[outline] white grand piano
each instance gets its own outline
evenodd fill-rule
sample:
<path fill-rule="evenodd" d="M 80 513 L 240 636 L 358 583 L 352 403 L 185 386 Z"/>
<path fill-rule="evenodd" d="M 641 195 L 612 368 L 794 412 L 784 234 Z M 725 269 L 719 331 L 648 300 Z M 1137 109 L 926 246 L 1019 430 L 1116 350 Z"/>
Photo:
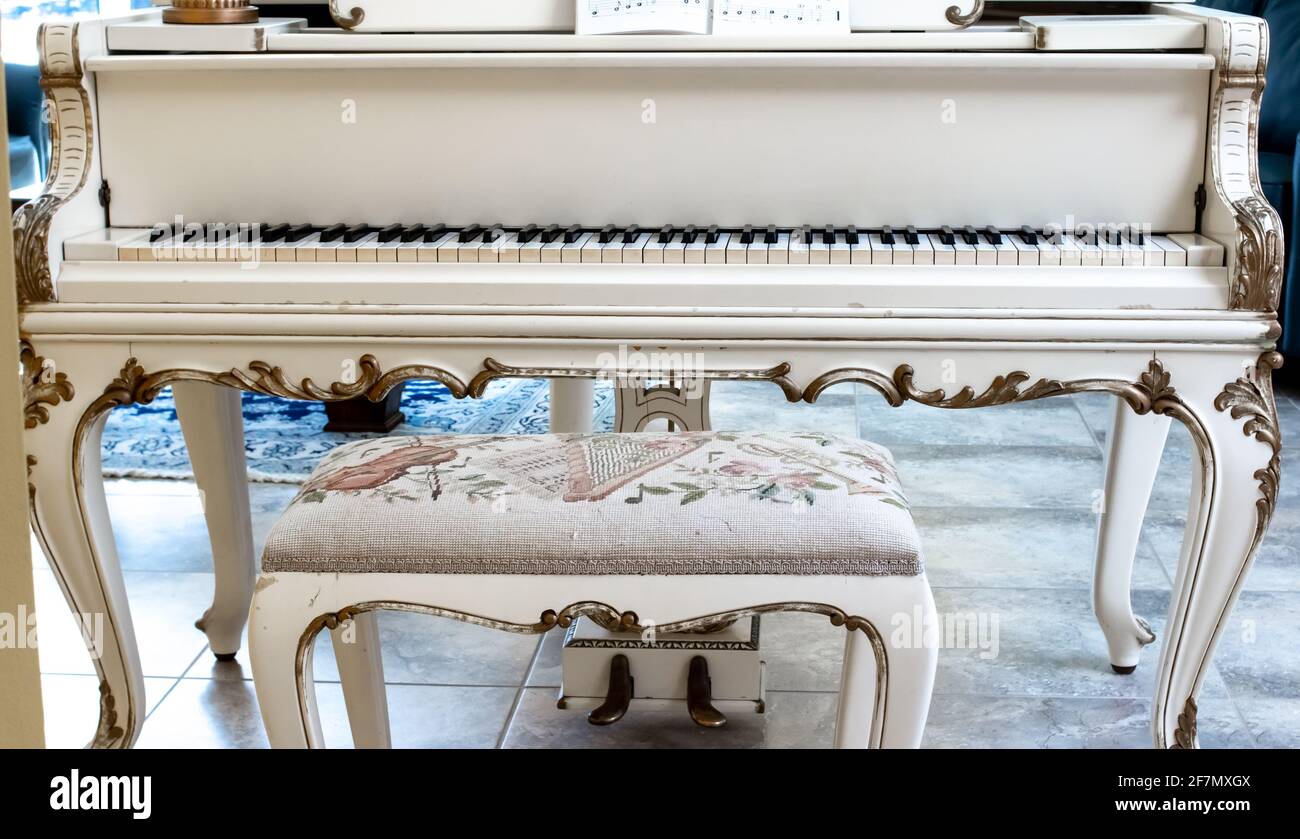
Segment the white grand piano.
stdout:
<path fill-rule="evenodd" d="M 53 113 L 54 165 L 43 195 L 15 215 L 32 519 L 73 611 L 107 616 L 97 746 L 131 746 L 142 724 L 143 681 L 100 477 L 99 437 L 108 412 L 174 387 L 212 535 L 218 590 L 202 625 L 220 656 L 236 652 L 254 580 L 238 391 L 314 400 L 377 399 L 406 379 L 435 379 L 469 398 L 500 376 L 553 379 L 556 428 L 580 431 L 590 420 L 590 379 L 600 373 L 623 375 L 621 428 L 634 430 L 656 415 L 698 428 L 708 415 L 683 389 L 645 389 L 643 381 L 763 380 L 808 403 L 832 386 L 857 381 L 889 401 L 965 410 L 1085 391 L 1111 392 L 1118 404 L 1098 551 L 1096 607 L 1116 669 L 1131 669 L 1153 634 L 1129 606 L 1129 577 L 1137 536 L 1169 420 L 1186 424 L 1199 452 L 1187 531 L 1162 648 L 1152 731 L 1156 747 L 1196 745 L 1196 696 L 1213 648 L 1273 512 L 1279 477 L 1279 430 L 1271 385 L 1282 262 L 1281 223 L 1260 193 L 1254 151 L 1269 39 L 1263 21 L 1179 4 L 854 3 L 849 34 L 577 36 L 572 0 L 358 0 L 290 6 L 263 2 L 259 23 L 165 24 L 158 9 L 121 19 L 47 24 L 40 35 L 43 79 Z"/>

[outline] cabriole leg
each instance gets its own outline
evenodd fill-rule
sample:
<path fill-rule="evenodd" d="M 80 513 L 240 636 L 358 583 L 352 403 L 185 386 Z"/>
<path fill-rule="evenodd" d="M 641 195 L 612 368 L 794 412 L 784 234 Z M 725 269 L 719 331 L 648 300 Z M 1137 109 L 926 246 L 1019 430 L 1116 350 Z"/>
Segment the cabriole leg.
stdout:
<path fill-rule="evenodd" d="M 1142 647 L 1154 641 L 1155 637 L 1146 621 L 1133 615 L 1131 603 L 1131 577 L 1143 522 L 1168 432 L 1170 418 L 1156 414 L 1138 415 L 1121 399 L 1117 399 L 1106 460 L 1104 492 L 1099 517 L 1093 588 L 1094 611 L 1107 641 L 1112 668 L 1118 673 L 1131 673 L 1137 666 Z"/>
<path fill-rule="evenodd" d="M 355 748 L 360 749 L 391 749 L 390 729 L 381 650 L 378 611 L 360 613 L 330 632 Z"/>
<path fill-rule="evenodd" d="M 218 660 L 232 660 L 239 649 L 251 601 L 256 573 L 242 422 L 242 395 L 240 391 L 202 382 L 178 382 L 173 385 L 174 398 L 203 506 L 212 551 L 215 582 L 213 604 L 195 624 L 207 635 L 210 647 Z"/>

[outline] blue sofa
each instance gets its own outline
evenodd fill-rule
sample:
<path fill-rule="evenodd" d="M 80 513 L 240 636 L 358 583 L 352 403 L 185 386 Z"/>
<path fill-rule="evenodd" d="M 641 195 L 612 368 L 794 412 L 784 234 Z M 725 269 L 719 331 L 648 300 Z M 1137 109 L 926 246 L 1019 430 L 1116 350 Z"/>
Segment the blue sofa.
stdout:
<path fill-rule="evenodd" d="M 47 126 L 42 117 L 43 97 L 39 82 L 39 68 L 31 65 L 7 64 L 5 68 L 10 175 L 10 190 L 16 189 L 43 181 L 48 167 L 50 151 Z"/>
<path fill-rule="evenodd" d="M 1295 0 L 1201 0 L 1200 5 L 1261 17 L 1268 22 L 1270 34 L 1270 57 L 1260 125 L 1259 162 L 1262 185 L 1265 195 L 1281 215 L 1287 239 L 1284 292 L 1280 312 L 1283 328 L 1280 351 L 1294 360 L 1300 360 L 1300 258 L 1296 232 L 1300 227 L 1300 199 L 1295 188 L 1300 179 L 1300 30 L 1300 3 Z M 1292 363 L 1290 375 L 1300 373 Z"/>

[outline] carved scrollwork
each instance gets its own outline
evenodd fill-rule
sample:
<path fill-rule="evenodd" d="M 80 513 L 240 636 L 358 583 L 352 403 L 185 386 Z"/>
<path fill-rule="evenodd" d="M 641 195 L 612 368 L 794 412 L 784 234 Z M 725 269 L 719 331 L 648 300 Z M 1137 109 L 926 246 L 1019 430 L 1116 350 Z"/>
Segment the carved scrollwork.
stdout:
<path fill-rule="evenodd" d="M 970 11 L 963 13 L 958 5 L 947 7 L 945 15 L 949 23 L 961 28 L 967 28 L 980 20 L 984 12 L 985 0 L 976 0 L 974 5 Z"/>
<path fill-rule="evenodd" d="M 1196 748 L 1198 707 L 1195 699 L 1189 697 L 1185 704 L 1184 709 L 1177 719 L 1177 727 L 1174 733 L 1175 741 L 1170 747 L 1171 750 L 1188 750 Z"/>
<path fill-rule="evenodd" d="M 1252 196 L 1232 203 L 1236 216 L 1238 234 L 1237 265 L 1232 287 L 1231 308 L 1261 311 L 1275 311 L 1279 305 L 1283 284 L 1283 263 L 1285 243 L 1281 221 L 1275 209 L 1261 196 Z"/>
<path fill-rule="evenodd" d="M 76 392 L 64 372 L 55 372 L 53 366 L 44 358 L 37 355 L 31 343 L 23 338 L 20 342 L 20 358 L 24 404 L 24 420 L 26 429 L 33 429 L 49 420 L 49 408 L 57 405 L 62 401 L 70 401 Z"/>
<path fill-rule="evenodd" d="M 364 10 L 358 6 L 354 6 L 346 14 L 340 9 L 339 0 L 329 0 L 329 11 L 332 18 L 337 25 L 346 30 L 352 30 L 363 22 L 365 15 Z"/>
<path fill-rule="evenodd" d="M 1245 419 L 1243 433 L 1270 447 L 1271 455 L 1268 465 L 1254 473 L 1262 496 L 1256 501 L 1257 521 L 1253 550 L 1261 541 L 1275 510 L 1280 482 L 1281 438 L 1279 421 L 1271 377 L 1272 371 L 1282 367 L 1282 358 L 1279 353 L 1270 352 L 1261 355 L 1252 374 L 1240 377 L 1234 382 L 1227 384 L 1215 400 L 1215 408 L 1220 411 L 1228 411 L 1234 420 Z"/>
<path fill-rule="evenodd" d="M 118 714 L 116 708 L 116 701 L 106 680 L 101 680 L 99 691 L 101 711 L 99 725 L 90 746 L 92 748 L 106 748 L 123 745 L 125 733 L 124 729 L 118 725 Z"/>
<path fill-rule="evenodd" d="M 47 302 L 55 299 L 49 256 L 50 228 L 56 214 L 84 188 L 90 172 L 94 149 L 90 97 L 84 85 L 76 23 L 44 23 L 40 28 L 38 36 L 41 72 L 51 135 L 51 168 L 41 195 L 18 209 L 13 218 L 15 268 L 20 302 Z"/>

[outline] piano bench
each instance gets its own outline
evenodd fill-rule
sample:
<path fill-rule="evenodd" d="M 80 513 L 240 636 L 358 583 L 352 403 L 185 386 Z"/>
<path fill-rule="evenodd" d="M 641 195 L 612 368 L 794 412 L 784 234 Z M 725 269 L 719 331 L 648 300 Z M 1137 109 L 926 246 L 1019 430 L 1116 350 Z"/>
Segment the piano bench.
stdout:
<path fill-rule="evenodd" d="M 271 744 L 277 748 L 321 745 L 312 674 L 313 641 L 322 629 L 330 629 L 356 746 L 390 745 L 376 614 L 383 609 L 426 613 L 517 633 L 543 633 L 586 616 L 606 628 L 641 633 L 641 642 L 653 644 L 655 633 L 699 632 L 753 615 L 784 611 L 817 612 L 848 631 L 836 735 L 836 747 L 916 747 L 921 741 L 936 664 L 933 599 L 924 571 L 918 536 L 890 453 L 869 442 L 819 433 L 703 433 L 492 436 L 450 435 L 380 439 L 349 444 L 330 453 L 304 484 L 268 537 L 251 615 L 250 638 L 254 681 Z M 623 715 L 636 683 L 624 656 L 611 660 L 610 695 L 591 721 L 613 722 Z M 710 725 L 706 661 L 692 660 L 692 717 Z"/>

